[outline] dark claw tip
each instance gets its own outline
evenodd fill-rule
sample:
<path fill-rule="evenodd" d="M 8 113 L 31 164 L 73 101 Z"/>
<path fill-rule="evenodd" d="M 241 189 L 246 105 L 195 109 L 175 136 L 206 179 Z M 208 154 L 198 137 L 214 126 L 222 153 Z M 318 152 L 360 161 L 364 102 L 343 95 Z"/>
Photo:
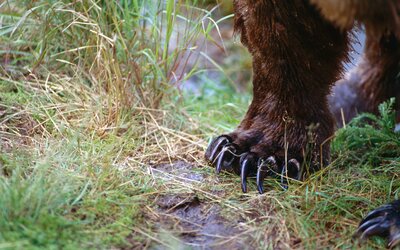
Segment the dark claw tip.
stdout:
<path fill-rule="evenodd" d="M 216 173 L 219 174 L 221 172 L 223 164 L 224 157 L 224 153 L 223 151 L 217 161 L 216 166 Z"/>
<path fill-rule="evenodd" d="M 226 135 L 222 135 L 212 140 L 212 141 L 209 145 L 206 151 L 205 155 L 206 161 L 207 159 L 210 163 L 214 163 L 219 154 L 223 147 L 232 142 L 232 138 L 230 136 Z"/>
<path fill-rule="evenodd" d="M 241 187 L 243 192 L 246 193 L 247 191 L 247 177 L 251 174 L 255 172 L 256 168 L 256 163 L 258 159 L 259 158 L 252 153 L 248 153 L 244 155 L 243 155 L 240 160 L 241 172 L 240 170 L 241 182 Z"/>
<path fill-rule="evenodd" d="M 237 150 L 235 144 L 231 144 L 231 143 L 226 145 L 222 148 L 217 160 L 216 169 L 217 174 L 219 174 L 223 168 L 230 168 L 233 163 L 236 157 L 235 155 Z"/>
<path fill-rule="evenodd" d="M 301 176 L 301 167 L 299 161 L 296 160 L 296 159 L 292 159 L 288 161 L 287 164 L 282 167 L 281 176 L 281 185 L 284 190 L 287 190 L 288 188 L 288 181 L 289 177 L 291 179 L 299 180 Z"/>
<path fill-rule="evenodd" d="M 241 187 L 243 192 L 246 193 L 247 193 L 247 179 L 249 168 L 249 164 L 248 159 L 244 159 L 241 163 Z"/>
<path fill-rule="evenodd" d="M 300 175 L 301 167 L 299 161 L 298 161 L 295 159 L 290 159 L 288 163 L 288 167 L 289 177 L 295 179 L 295 180 L 299 180 L 300 179 Z"/>
<path fill-rule="evenodd" d="M 258 192 L 261 194 L 264 192 L 263 183 L 266 176 L 272 175 L 273 172 L 276 167 L 276 161 L 274 157 L 272 156 L 265 160 L 261 158 L 259 160 L 257 166 L 258 166 L 257 171 L 257 180 L 256 178 Z"/>
<path fill-rule="evenodd" d="M 362 241 L 374 235 L 388 237 L 388 247 L 392 248 L 400 243 L 400 200 L 397 200 L 389 204 L 384 205 L 376 209 L 369 213 L 365 217 L 361 222 L 357 231 L 353 237 L 360 237 L 361 241 Z"/>

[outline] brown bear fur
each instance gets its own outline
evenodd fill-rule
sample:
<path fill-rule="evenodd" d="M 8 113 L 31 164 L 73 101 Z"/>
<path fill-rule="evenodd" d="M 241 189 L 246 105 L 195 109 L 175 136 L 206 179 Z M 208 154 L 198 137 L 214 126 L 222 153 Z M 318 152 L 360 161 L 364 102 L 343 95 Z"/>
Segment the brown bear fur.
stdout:
<path fill-rule="evenodd" d="M 252 152 L 260 158 L 274 156 L 281 162 L 288 159 L 294 158 L 302 162 L 309 160 L 312 166 L 321 166 L 329 162 L 329 140 L 334 132 L 334 119 L 329 109 L 328 98 L 333 84 L 343 76 L 343 63 L 347 58 L 350 47 L 348 30 L 357 22 L 364 23 L 367 36 L 366 47 L 362 62 L 351 78 L 341 81 L 330 100 L 332 110 L 337 118 L 344 116 L 348 120 L 358 112 L 368 111 L 375 112 L 378 104 L 392 96 L 399 97 L 399 68 L 400 55 L 399 38 L 400 27 L 399 19 L 400 1 L 390 0 L 367 1 L 363 0 L 295 0 L 291 1 L 273 0 L 234 0 L 235 22 L 235 31 L 240 33 L 242 42 L 253 56 L 253 100 L 244 118 L 237 129 L 229 135 L 240 152 Z M 357 93 L 355 97 L 345 99 L 349 89 Z"/>
<path fill-rule="evenodd" d="M 247 177 L 255 173 L 258 192 L 263 193 L 263 180 L 267 175 L 275 176 L 280 175 L 282 187 L 286 187 L 286 177 L 299 179 L 329 162 L 329 140 L 333 135 L 335 124 L 331 110 L 339 123 L 347 121 L 359 112 L 376 112 L 378 104 L 393 96 L 397 98 L 397 110 L 400 110 L 400 0 L 234 0 L 235 18 L 235 29 L 241 36 L 242 42 L 253 56 L 253 100 L 244 118 L 236 130 L 229 134 L 220 136 L 213 140 L 204 155 L 216 168 L 217 172 L 231 168 L 241 176 L 242 191 L 247 192 Z M 356 234 L 363 239 L 373 235 L 386 235 L 389 239 L 388 246 L 392 247 L 400 242 L 399 215 L 400 200 L 385 205 L 368 214 L 362 221 Z M 355 70 L 337 84 L 330 95 L 332 86 L 343 74 L 343 62 L 347 60 L 350 44 L 349 31 L 356 22 L 363 24 L 367 35 L 365 50 L 361 61 Z"/>

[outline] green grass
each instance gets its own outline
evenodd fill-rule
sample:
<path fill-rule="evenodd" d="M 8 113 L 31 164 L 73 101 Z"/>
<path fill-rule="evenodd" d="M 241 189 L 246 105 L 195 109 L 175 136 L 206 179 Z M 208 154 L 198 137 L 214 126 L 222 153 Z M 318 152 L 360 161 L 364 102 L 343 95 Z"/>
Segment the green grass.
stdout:
<path fill-rule="evenodd" d="M 80 190 L 80 180 L 67 173 L 62 169 L 50 170 L 50 166 L 39 163 L 35 164 L 27 164 L 32 158 L 24 156 L 19 152 L 12 161 L 5 159 L 2 165 L 5 175 L 1 177 L 1 185 L 0 190 L 2 194 L 0 199 L 1 203 L 1 228 L 0 239 L 2 242 L 2 247 L 19 248 L 34 246 L 38 248 L 45 246 L 52 248 L 63 247 L 67 245 L 71 247 L 78 246 L 80 242 L 74 240 L 79 233 L 83 233 L 81 229 L 86 223 L 75 220 L 70 220 L 61 215 L 67 215 L 72 208 L 72 204 L 79 198 Z"/>
<path fill-rule="evenodd" d="M 399 188 L 400 134 L 393 132 L 394 117 L 389 104 L 381 105 L 381 116 L 363 115 L 338 132 L 332 146 L 334 158 L 331 165 L 302 183 L 293 183 L 288 191 L 281 190 L 275 180 L 268 180 L 268 192 L 258 196 L 254 183 L 250 183 L 250 193 L 242 195 L 238 177 L 230 174 L 216 176 L 203 160 L 204 149 L 213 136 L 235 129 L 251 99 L 250 94 L 237 93 L 236 88 L 246 89 L 248 78 L 239 71 L 248 66 L 248 55 L 238 46 L 225 41 L 231 53 L 219 64 L 202 50 L 205 43 L 210 46 L 219 43 L 216 25 L 222 24 L 232 16 L 216 18 L 217 14 L 207 10 L 207 4 L 197 5 L 197 1 L 144 1 L 80 1 L 76 2 L 44 0 L 36 1 L 8 0 L 0 5 L 0 249 L 74 249 L 147 248 L 159 246 L 169 248 L 183 247 L 178 230 L 170 230 L 159 223 L 162 213 L 157 202 L 160 196 L 180 194 L 198 198 L 204 204 L 211 206 L 217 204 L 221 209 L 221 215 L 231 221 L 240 218 L 239 226 L 254 248 L 357 248 L 351 237 L 361 219 L 369 210 L 398 197 Z M 188 171 L 205 177 L 199 182 L 187 181 L 178 173 L 161 174 L 151 167 L 180 160 L 198 165 Z M 177 88 L 194 76 L 201 84 L 194 93 Z M 361 246 L 367 248 L 378 248 L 384 245 L 383 239 L 375 239 Z M 207 74 L 205 69 L 222 70 L 217 76 Z"/>
<path fill-rule="evenodd" d="M 200 21 L 195 21 L 210 16 L 209 12 L 189 6 L 193 1 L 182 2 L 175 5 L 173 1 L 167 1 L 165 10 L 161 3 L 147 1 L 93 2 L 85 1 L 76 3 L 45 0 L 36 2 L 24 1 L 7 1 L 1 4 L 0 50 L 1 60 L 0 100 L 1 166 L 1 215 L 0 248 L 49 249 L 65 248 L 70 249 L 83 248 L 138 247 L 145 243 L 145 236 L 135 233 L 136 226 L 146 230 L 150 227 L 143 218 L 143 208 L 147 203 L 147 197 L 159 186 L 146 173 L 148 169 L 147 163 L 167 145 L 159 126 L 175 129 L 173 107 L 160 108 L 162 101 L 167 103 L 176 96 L 177 90 L 172 86 L 197 73 L 194 69 L 185 75 L 171 72 L 185 69 L 185 59 L 190 51 L 188 47 L 204 34 Z M 184 28 L 184 32 L 176 33 L 177 26 Z M 157 162 L 169 157 L 162 156 Z"/>

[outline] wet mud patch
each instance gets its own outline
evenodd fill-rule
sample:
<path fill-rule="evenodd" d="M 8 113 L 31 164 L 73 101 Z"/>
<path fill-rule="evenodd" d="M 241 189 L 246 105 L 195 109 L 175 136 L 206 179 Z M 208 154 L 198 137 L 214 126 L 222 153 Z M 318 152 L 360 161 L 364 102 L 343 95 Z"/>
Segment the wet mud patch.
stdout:
<path fill-rule="evenodd" d="M 218 203 L 207 198 L 204 198 L 202 194 L 194 191 L 193 192 L 164 194 L 157 196 L 155 200 L 156 210 L 158 217 L 158 225 L 161 229 L 170 233 L 179 239 L 182 244 L 193 249 L 244 249 L 248 248 L 250 244 L 250 240 L 241 226 L 240 215 L 236 218 L 226 218 L 222 208 Z M 199 173 L 194 170 L 197 166 L 184 162 L 179 162 L 172 164 L 168 164 L 156 166 L 154 168 L 157 175 L 169 174 L 171 178 L 181 178 L 189 182 L 191 181 L 195 183 L 203 181 L 207 178 L 206 174 Z"/>
<path fill-rule="evenodd" d="M 233 249 L 243 248 L 246 244 L 246 239 L 242 237 L 242 232 L 237 221 L 233 220 L 229 221 L 222 216 L 220 206 L 215 204 L 210 204 L 200 199 L 196 196 L 189 195 L 185 197 L 185 195 L 166 195 L 157 199 L 158 210 L 160 217 L 160 225 L 163 229 L 171 232 L 175 235 L 179 237 L 183 244 L 196 248 L 203 249 L 220 249 L 235 248 Z"/>

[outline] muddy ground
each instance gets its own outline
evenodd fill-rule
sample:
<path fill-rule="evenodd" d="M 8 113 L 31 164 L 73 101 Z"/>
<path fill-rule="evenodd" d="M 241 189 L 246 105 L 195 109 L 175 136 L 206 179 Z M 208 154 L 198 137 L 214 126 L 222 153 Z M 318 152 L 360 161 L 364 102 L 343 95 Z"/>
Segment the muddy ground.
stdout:
<path fill-rule="evenodd" d="M 179 238 L 181 244 L 192 249 L 248 249 L 251 245 L 251 241 L 244 229 L 240 226 L 242 222 L 240 216 L 233 218 L 228 218 L 219 204 L 211 202 L 194 193 L 186 193 L 181 194 L 171 194 L 161 195 L 156 198 L 157 210 L 159 216 L 159 227 L 166 231 L 171 232 Z M 166 164 L 155 166 L 154 168 L 156 175 L 161 175 L 166 174 L 177 177 L 188 182 L 203 182 L 208 176 L 203 173 L 197 173 L 194 169 L 200 167 L 181 161 L 171 164 Z M 161 250 L 164 247 L 158 246 Z M 218 191 L 214 192 L 217 196 Z M 207 172 L 212 174 L 212 171 Z"/>

